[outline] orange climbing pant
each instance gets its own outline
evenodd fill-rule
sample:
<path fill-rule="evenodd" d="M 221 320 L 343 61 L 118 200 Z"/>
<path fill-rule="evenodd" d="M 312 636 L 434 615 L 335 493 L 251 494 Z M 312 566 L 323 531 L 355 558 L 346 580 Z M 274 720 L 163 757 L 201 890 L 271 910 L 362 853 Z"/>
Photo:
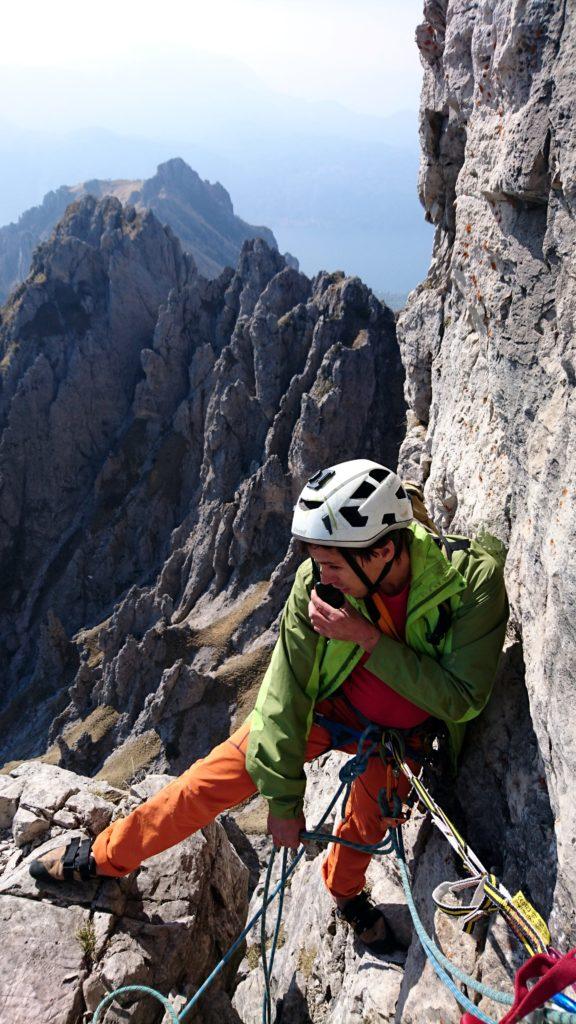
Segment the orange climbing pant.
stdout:
<path fill-rule="evenodd" d="M 122 876 L 134 870 L 146 859 L 174 845 L 211 822 L 218 814 L 237 805 L 256 793 L 256 787 L 246 769 L 245 762 L 250 726 L 246 722 L 227 740 L 214 748 L 208 756 L 197 761 L 186 771 L 126 817 L 115 821 L 95 839 L 92 850 L 99 875 Z M 369 759 L 367 770 L 353 783 L 344 820 L 337 828 L 337 834 L 354 843 L 374 844 L 380 841 L 387 831 L 387 823 L 382 817 L 377 798 L 380 790 L 390 784 L 390 773 L 379 757 Z M 349 898 L 362 891 L 371 856 L 339 845 L 332 845 L 323 865 L 323 875 L 326 886 L 334 897 Z M 324 700 L 316 709 L 334 721 L 362 729 L 353 711 L 341 697 Z M 310 761 L 331 748 L 329 732 L 319 725 L 313 724 L 306 749 L 306 760 Z M 405 800 L 410 784 L 401 774 L 398 780 L 398 795 Z M 353 744 L 345 749 L 353 754 L 357 746 Z"/>

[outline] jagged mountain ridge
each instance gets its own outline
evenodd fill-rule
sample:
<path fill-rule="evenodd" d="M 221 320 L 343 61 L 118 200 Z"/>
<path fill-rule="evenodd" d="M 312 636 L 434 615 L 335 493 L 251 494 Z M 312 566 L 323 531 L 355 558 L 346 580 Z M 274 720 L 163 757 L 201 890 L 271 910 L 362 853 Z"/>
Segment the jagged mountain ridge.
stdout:
<path fill-rule="evenodd" d="M 393 463 L 402 431 L 401 373 L 393 316 L 358 280 L 324 274 L 310 281 L 261 240 L 245 244 L 238 267 L 209 282 L 201 276 L 168 227 L 163 229 L 152 213 L 122 207 L 118 199 L 87 197 L 70 207 L 51 240 L 36 251 L 30 277 L 3 310 L 1 331 L 0 450 L 0 548 L 4 585 L 0 626 L 4 688 L 5 758 L 43 753 L 54 716 L 50 739 L 60 741 L 66 764 L 92 770 L 137 727 L 137 736 L 159 728 L 149 739 L 163 767 L 183 765 L 226 729 L 234 694 L 212 678 L 224 653 L 208 659 L 192 638 L 189 619 L 202 595 L 241 601 L 252 586 L 266 584 L 286 555 L 292 502 L 304 478 L 327 459 L 351 457 L 358 447 Z M 289 560 L 228 653 L 238 654 L 276 619 L 295 563 Z M 99 746 L 84 740 L 83 754 L 67 751 L 62 730 L 99 711 L 107 707 L 110 727 Z M 206 689 L 193 666 L 197 657 L 211 670 L 213 699 L 191 723 L 185 713 Z M 162 708 L 173 688 L 191 693 L 167 726 L 162 724 Z M 19 725 L 19 708 L 32 707 L 33 727 Z M 346 379 L 358 381 L 351 402 L 343 394 Z M 386 380 L 385 402 L 375 388 L 375 379 Z"/>
<path fill-rule="evenodd" d="M 140 212 L 151 209 L 162 223 L 168 224 L 179 238 L 185 251 L 192 254 L 201 273 L 208 278 L 217 277 L 225 266 L 236 267 L 242 244 L 247 238 L 262 237 L 273 248 L 278 248 L 273 233 L 266 227 L 247 224 L 235 214 L 229 194 L 221 184 L 205 181 L 180 158 L 174 158 L 159 165 L 154 177 L 144 180 L 90 180 L 74 186 L 63 186 L 47 194 L 41 204 L 24 212 L 17 222 L 0 228 L 0 303 L 6 300 L 11 290 L 27 277 L 33 252 L 37 245 L 48 238 L 69 204 L 89 193 L 98 199 L 111 195 L 133 206 Z"/>

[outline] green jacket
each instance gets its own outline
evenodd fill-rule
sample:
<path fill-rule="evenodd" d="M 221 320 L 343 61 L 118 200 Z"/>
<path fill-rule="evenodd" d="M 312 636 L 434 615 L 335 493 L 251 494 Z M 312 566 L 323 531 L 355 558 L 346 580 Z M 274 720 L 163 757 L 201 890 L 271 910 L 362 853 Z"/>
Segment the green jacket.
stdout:
<path fill-rule="evenodd" d="M 472 542 L 468 550 L 455 551 L 450 563 L 431 536 L 418 522 L 409 525 L 411 579 L 404 644 L 383 634 L 364 666 L 400 694 L 447 724 L 454 760 L 461 749 L 466 723 L 481 713 L 489 698 L 505 634 L 508 610 L 501 565 L 476 542 Z M 272 815 L 287 819 L 301 814 L 306 781 L 303 769 L 305 748 L 312 723 L 315 704 L 337 690 L 363 655 L 364 650 L 352 642 L 326 639 L 315 634 L 308 618 L 308 605 L 313 582 L 310 558 L 299 567 L 281 622 L 280 633 L 251 718 L 251 728 L 246 767 L 261 794 L 267 799 Z M 439 604 L 449 601 L 452 615 L 449 629 L 436 648 L 429 642 L 439 619 Z M 364 602 L 348 597 L 348 601 L 368 618 Z"/>

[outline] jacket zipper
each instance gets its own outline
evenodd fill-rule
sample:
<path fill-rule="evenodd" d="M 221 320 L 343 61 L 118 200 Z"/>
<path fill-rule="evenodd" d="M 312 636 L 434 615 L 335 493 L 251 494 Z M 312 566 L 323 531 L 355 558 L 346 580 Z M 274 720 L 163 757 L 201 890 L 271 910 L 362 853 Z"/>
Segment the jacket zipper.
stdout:
<path fill-rule="evenodd" d="M 458 586 L 455 590 L 448 584 L 444 583 L 442 586 L 422 600 L 411 609 L 410 610 L 407 616 L 407 620 L 412 619 L 417 611 L 428 604 L 436 606 L 442 602 L 436 602 L 435 599 L 445 591 L 447 591 L 445 600 L 453 596 L 460 590 L 465 588 Z"/>

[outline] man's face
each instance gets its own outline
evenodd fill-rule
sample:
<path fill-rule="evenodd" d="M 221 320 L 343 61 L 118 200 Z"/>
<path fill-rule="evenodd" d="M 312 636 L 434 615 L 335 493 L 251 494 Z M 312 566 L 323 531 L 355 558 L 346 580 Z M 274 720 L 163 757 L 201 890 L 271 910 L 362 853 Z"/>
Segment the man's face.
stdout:
<path fill-rule="evenodd" d="M 309 553 L 319 567 L 322 583 L 330 584 L 349 596 L 360 598 L 366 596 L 366 588 L 338 549 L 315 545 L 308 545 Z M 369 560 L 361 560 L 359 555 L 355 555 L 365 575 L 373 582 L 377 579 L 384 565 L 393 555 L 393 542 L 389 542 L 382 547 L 378 549 Z"/>

